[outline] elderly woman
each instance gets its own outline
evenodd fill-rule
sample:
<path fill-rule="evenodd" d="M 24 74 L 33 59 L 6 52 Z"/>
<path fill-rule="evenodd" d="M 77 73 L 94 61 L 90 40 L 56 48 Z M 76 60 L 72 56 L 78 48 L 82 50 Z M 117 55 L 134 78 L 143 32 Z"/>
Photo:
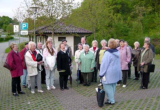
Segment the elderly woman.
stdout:
<path fill-rule="evenodd" d="M 120 40 L 120 47 L 116 48 L 118 49 L 120 54 L 121 68 L 123 76 L 123 86 L 121 87 L 126 87 L 127 80 L 128 70 L 129 69 L 128 66 L 129 61 L 130 63 L 131 57 L 131 53 L 128 47 L 125 46 L 125 41 L 124 40 Z"/>
<path fill-rule="evenodd" d="M 107 49 L 106 44 L 107 46 L 107 41 L 106 40 L 102 40 L 101 43 L 101 45 L 102 47 L 98 49 L 97 53 L 96 54 L 96 66 L 99 71 L 100 69 L 101 62 L 104 54 L 104 53 Z"/>
<path fill-rule="evenodd" d="M 56 56 L 57 54 L 55 49 L 53 48 L 52 43 L 51 41 L 47 41 L 46 43 L 46 47 L 43 52 L 43 57 L 46 73 L 46 80 L 47 90 L 55 89 L 54 82 L 55 67 L 56 61 Z"/>
<path fill-rule="evenodd" d="M 81 64 L 81 71 L 83 75 L 84 80 L 84 84 L 82 85 L 86 86 L 90 86 L 91 83 L 92 73 L 94 71 L 95 63 L 95 59 L 94 54 L 90 51 L 89 50 L 89 45 L 86 44 L 84 47 L 84 51 L 80 54 L 79 61 L 80 66 Z"/>
<path fill-rule="evenodd" d="M 36 44 L 34 42 L 30 41 L 28 45 L 29 49 L 26 53 L 25 55 L 25 59 L 28 73 L 29 79 L 30 77 L 31 89 L 31 93 L 34 94 L 35 92 L 35 80 L 37 81 L 38 91 L 38 92 L 42 92 L 40 93 L 44 92 L 41 90 L 41 74 L 38 70 L 37 68 L 41 63 L 42 65 L 43 61 L 38 62 L 36 61 L 36 57 L 37 53 L 35 49 L 36 48 Z"/>
<path fill-rule="evenodd" d="M 111 48 L 107 50 L 104 55 L 102 59 L 102 61 L 100 69 L 100 73 L 99 75 L 102 79 L 103 86 L 106 94 L 107 96 L 107 102 L 106 100 L 105 104 L 109 104 L 113 105 L 115 102 L 114 96 L 116 87 L 117 80 L 118 81 L 122 79 L 121 67 L 120 62 L 120 54 L 118 50 L 115 48 L 117 48 L 117 44 L 115 40 L 114 39 L 110 39 L 108 43 L 108 47 Z"/>
<path fill-rule="evenodd" d="M 79 71 L 79 76 L 80 84 L 82 84 L 84 82 L 83 77 L 81 73 L 80 65 L 78 65 L 79 57 L 81 53 L 82 51 L 83 53 L 83 47 L 81 43 L 78 44 L 78 49 L 75 53 L 75 57 L 76 69 L 77 70 Z"/>
<path fill-rule="evenodd" d="M 69 88 L 67 86 L 68 77 L 71 73 L 70 68 L 71 63 L 71 59 L 65 49 L 65 44 L 61 43 L 60 46 L 60 50 L 57 54 L 57 70 L 59 71 L 60 79 L 59 77 L 60 81 L 60 88 L 62 92 L 64 89 L 68 90 Z"/>
<path fill-rule="evenodd" d="M 18 49 L 17 45 L 12 43 L 10 46 L 11 50 L 8 54 L 7 57 L 7 63 L 10 67 L 11 69 L 10 71 L 12 79 L 12 90 L 13 96 L 18 96 L 18 94 L 25 94 L 25 93 L 21 91 L 21 84 L 20 86 L 21 81 L 20 76 L 24 75 L 23 74 L 23 70 L 22 63 L 19 52 L 18 53 Z"/>
<path fill-rule="evenodd" d="M 140 45 L 138 41 L 137 40 L 134 44 L 134 48 L 132 50 L 132 58 L 133 64 L 135 71 L 135 79 L 133 80 L 139 80 L 139 74 L 137 70 L 138 64 L 138 60 L 140 56 L 141 51 L 139 47 L 139 45 Z"/>
<path fill-rule="evenodd" d="M 89 50 L 93 53 L 94 53 L 95 60 L 96 60 L 96 56 L 98 49 L 98 42 L 95 40 L 92 41 L 92 46 Z M 95 62 L 94 73 L 93 71 L 92 78 L 92 83 L 93 81 L 97 82 L 97 72 L 96 63 L 98 62 Z"/>
<path fill-rule="evenodd" d="M 144 42 L 144 47 L 143 45 L 144 49 L 142 52 L 141 52 L 138 64 L 139 64 L 138 69 L 141 73 L 142 77 L 141 75 L 142 78 L 141 83 L 141 87 L 139 88 L 143 89 L 147 89 L 148 88 L 149 76 L 148 65 L 152 63 L 153 55 L 153 53 L 151 49 L 150 48 L 150 43 L 148 42 Z"/>

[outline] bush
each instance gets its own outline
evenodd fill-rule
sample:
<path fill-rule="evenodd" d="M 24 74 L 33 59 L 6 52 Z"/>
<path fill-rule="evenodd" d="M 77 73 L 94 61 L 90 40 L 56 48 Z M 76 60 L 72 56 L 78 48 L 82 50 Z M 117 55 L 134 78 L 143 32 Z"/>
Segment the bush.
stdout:
<path fill-rule="evenodd" d="M 3 38 L 1 36 L 0 38 L 0 42 L 3 42 L 8 41 L 13 39 L 15 38 L 9 35 L 8 36 Z"/>

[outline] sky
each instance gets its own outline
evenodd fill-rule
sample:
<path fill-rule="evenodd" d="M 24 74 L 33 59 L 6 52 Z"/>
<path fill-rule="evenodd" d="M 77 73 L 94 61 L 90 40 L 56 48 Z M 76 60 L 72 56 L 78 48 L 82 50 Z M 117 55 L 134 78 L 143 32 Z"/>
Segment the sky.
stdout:
<path fill-rule="evenodd" d="M 24 0 L 0 0 L 0 16 L 9 16 L 11 18 L 15 17 L 14 16 L 15 10 L 19 7 L 22 2 L 24 2 Z M 80 2 L 83 0 L 73 0 L 76 2 Z"/>

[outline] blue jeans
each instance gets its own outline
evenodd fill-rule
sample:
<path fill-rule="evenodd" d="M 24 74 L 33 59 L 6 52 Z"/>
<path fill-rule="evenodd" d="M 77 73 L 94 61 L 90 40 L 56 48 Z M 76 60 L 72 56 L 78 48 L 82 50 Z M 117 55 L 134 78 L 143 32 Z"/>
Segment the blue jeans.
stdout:
<path fill-rule="evenodd" d="M 54 86 L 54 76 L 55 70 L 51 70 L 53 71 L 46 69 L 46 83 L 47 87 L 48 87 Z"/>
<path fill-rule="evenodd" d="M 115 96 L 116 83 L 111 83 L 113 84 L 105 84 L 103 85 L 105 92 L 107 96 L 107 101 L 110 103 L 115 103 L 114 94 Z"/>
<path fill-rule="evenodd" d="M 25 85 L 26 87 L 27 81 L 26 83 L 28 73 L 26 69 L 23 69 L 22 81 L 22 85 Z"/>

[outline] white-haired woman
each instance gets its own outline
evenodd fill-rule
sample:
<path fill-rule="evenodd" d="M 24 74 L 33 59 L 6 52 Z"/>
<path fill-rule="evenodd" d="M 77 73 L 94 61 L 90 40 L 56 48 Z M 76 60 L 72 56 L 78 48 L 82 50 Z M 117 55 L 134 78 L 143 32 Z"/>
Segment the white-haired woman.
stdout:
<path fill-rule="evenodd" d="M 81 70 L 84 80 L 84 84 L 82 85 L 86 86 L 90 86 L 91 83 L 92 73 L 94 71 L 95 63 L 95 59 L 94 54 L 90 51 L 89 50 L 89 45 L 86 44 L 84 47 L 84 51 L 80 54 L 79 61 L 80 66 L 81 64 Z"/>
<path fill-rule="evenodd" d="M 101 42 L 101 45 L 102 47 L 98 49 L 97 53 L 96 54 L 96 67 L 99 71 L 100 69 L 101 62 L 104 54 L 104 52 L 109 48 L 105 45 L 107 45 L 107 41 L 103 39 Z"/>
<path fill-rule="evenodd" d="M 34 42 L 30 41 L 28 45 L 29 46 L 29 50 L 26 52 L 25 57 L 26 64 L 29 78 L 30 78 L 31 88 L 31 93 L 34 94 L 35 92 L 35 80 L 37 80 L 38 92 L 42 92 L 41 93 L 43 92 L 41 88 L 41 75 L 39 71 L 38 73 L 37 66 L 43 63 L 43 61 L 38 62 L 36 61 L 36 57 L 37 53 L 35 49 L 36 48 L 36 44 Z"/>
<path fill-rule="evenodd" d="M 94 52 L 94 56 L 96 60 L 96 56 L 98 49 L 98 44 L 97 40 L 93 40 L 92 43 L 92 47 L 89 49 L 93 54 Z M 94 73 L 93 71 L 92 78 L 92 82 L 97 82 L 97 72 L 96 63 L 98 62 L 95 62 Z"/>
<path fill-rule="evenodd" d="M 141 52 L 141 49 L 139 47 L 140 45 L 138 41 L 137 41 L 135 42 L 134 43 L 134 48 L 132 50 L 132 57 L 133 65 L 135 69 L 135 79 L 133 80 L 138 80 L 139 78 L 139 74 L 137 70 L 138 64 L 138 60 L 140 56 Z"/>

